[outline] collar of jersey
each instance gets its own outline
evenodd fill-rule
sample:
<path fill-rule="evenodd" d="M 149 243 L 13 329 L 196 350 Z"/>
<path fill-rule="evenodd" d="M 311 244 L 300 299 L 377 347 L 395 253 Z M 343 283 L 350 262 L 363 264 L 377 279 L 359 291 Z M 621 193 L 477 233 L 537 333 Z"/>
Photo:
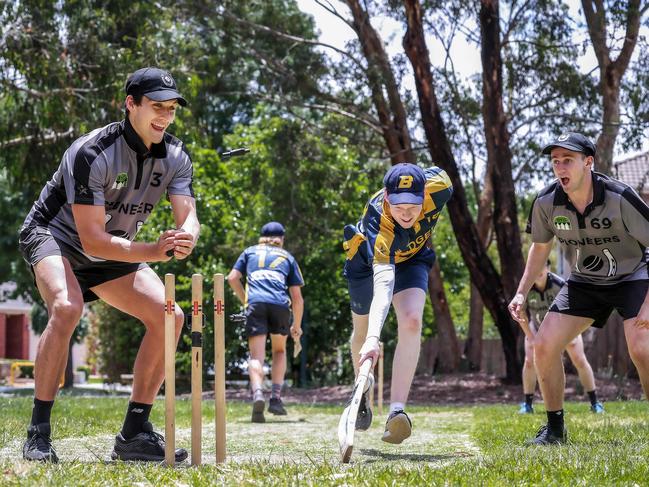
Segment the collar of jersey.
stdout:
<path fill-rule="evenodd" d="M 167 157 L 166 145 L 164 140 L 157 144 L 152 144 L 150 151 L 132 126 L 127 116 L 122 123 L 124 132 L 124 137 L 127 144 L 131 149 L 139 155 L 145 157 L 145 158 L 151 156 L 159 159 Z"/>
<path fill-rule="evenodd" d="M 587 207 L 584 213 L 587 214 L 593 207 L 604 204 L 605 198 L 605 182 L 606 176 L 600 173 L 593 171 L 592 173 L 593 189 L 593 200 Z M 576 212 L 576 209 L 559 183 L 557 181 L 553 205 L 556 206 L 563 206 Z"/>

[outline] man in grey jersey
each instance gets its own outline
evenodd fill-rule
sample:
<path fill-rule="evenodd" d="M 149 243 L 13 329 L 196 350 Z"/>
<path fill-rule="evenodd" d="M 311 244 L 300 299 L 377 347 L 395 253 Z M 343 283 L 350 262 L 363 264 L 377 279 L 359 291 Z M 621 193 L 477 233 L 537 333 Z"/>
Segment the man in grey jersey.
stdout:
<path fill-rule="evenodd" d="M 512 317 L 520 323 L 527 294 L 548 257 L 555 235 L 563 246 L 575 250 L 576 257 L 572 272 L 551 306 L 535 339 L 534 348 L 535 360 L 548 420 L 530 443 L 544 445 L 564 442 L 567 436 L 564 424 L 563 399 L 565 380 L 561 355 L 567 344 L 590 326 L 603 327 L 614 308 L 622 316 L 630 355 L 638 370 L 645 394 L 649 396 L 649 279 L 645 251 L 649 244 L 649 208 L 629 185 L 592 171 L 596 147 L 587 137 L 577 133 L 564 133 L 544 148 L 542 153 L 550 155 L 556 181 L 541 191 L 532 205 L 527 230 L 533 237 L 525 270 L 509 308 Z"/>
<path fill-rule="evenodd" d="M 164 460 L 164 439 L 154 431 L 148 419 L 154 399 L 164 378 L 164 325 L 163 321 L 164 287 L 160 279 L 146 263 L 186 258 L 192 252 L 199 234 L 192 184 L 192 162 L 184 144 L 165 131 L 174 119 L 177 105 L 186 105 L 170 73 L 157 68 L 143 68 L 133 73 L 126 82 L 125 119 L 95 130 L 77 139 L 66 151 L 57 170 L 45 186 L 24 222 L 19 241 L 22 254 L 33 272 L 36 284 L 48 310 L 48 324 L 39 341 L 35 365 L 35 395 L 31 423 L 23 450 L 24 459 L 55 462 L 59 460 L 51 444 L 50 417 L 60 378 L 67 361 L 68 343 L 82 313 L 84 302 L 100 299 L 143 322 L 146 329 L 134 366 L 133 390 L 121 432 L 116 437 L 112 459 L 158 461 Z M 171 203 L 176 228 L 163 231 L 155 242 L 134 242 L 134 238 L 160 199 L 166 192 Z M 179 337 L 183 321 L 183 311 L 176 305 L 176 330 Z M 188 457 L 185 450 L 177 449 L 176 460 L 181 461 Z"/>

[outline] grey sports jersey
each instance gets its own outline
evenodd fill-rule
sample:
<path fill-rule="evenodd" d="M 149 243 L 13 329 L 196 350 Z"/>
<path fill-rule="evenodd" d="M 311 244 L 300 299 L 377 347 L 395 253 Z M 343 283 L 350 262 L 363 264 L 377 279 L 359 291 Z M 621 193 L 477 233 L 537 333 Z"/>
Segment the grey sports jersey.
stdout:
<path fill-rule="evenodd" d="M 562 246 L 576 250 L 576 259 L 569 280 L 579 282 L 605 285 L 625 281 L 649 279 L 645 257 L 645 250 L 649 245 L 649 208 L 630 186 L 599 173 L 593 172 L 593 202 L 588 205 L 583 214 L 578 213 L 559 183 L 555 182 L 540 192 L 533 205 L 528 221 L 527 232 L 532 234 L 533 242 L 547 243 L 556 235 Z"/>
<path fill-rule="evenodd" d="M 530 314 L 530 318 L 537 326 L 541 324 L 554 299 L 565 282 L 561 277 L 551 272 L 548 272 L 544 290 L 539 290 L 534 283 L 527 298 L 527 308 Z"/>
<path fill-rule="evenodd" d="M 66 151 L 54 176 L 48 181 L 24 222 L 23 227 L 36 226 L 47 227 L 53 236 L 69 244 L 92 261 L 104 260 L 84 254 L 71 209 L 71 204 L 104 205 L 106 213 L 106 232 L 132 241 L 163 194 L 193 196 L 192 183 L 192 165 L 190 157 L 181 141 L 169 134 L 165 134 L 163 141 L 153 145 L 149 151 L 126 118 L 123 122 L 113 123 L 78 138 Z"/>

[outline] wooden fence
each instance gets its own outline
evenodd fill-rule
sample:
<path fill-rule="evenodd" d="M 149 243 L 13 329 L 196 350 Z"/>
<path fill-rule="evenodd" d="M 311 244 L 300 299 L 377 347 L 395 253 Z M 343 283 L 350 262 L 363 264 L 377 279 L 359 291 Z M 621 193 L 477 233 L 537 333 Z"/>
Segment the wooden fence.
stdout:
<path fill-rule="evenodd" d="M 602 329 L 591 328 L 583 334 L 586 355 L 596 375 L 611 377 L 627 377 L 638 378 L 637 372 L 630 358 L 625 338 L 622 320 L 617 313 L 613 313 L 606 326 Z M 505 376 L 505 362 L 500 339 L 483 339 L 481 367 L 482 372 L 498 376 Z M 438 344 L 435 336 L 423 342 L 417 373 L 422 374 L 431 374 L 435 372 L 438 355 Z M 576 373 L 565 353 L 564 360 L 567 373 Z M 519 348 L 522 358 L 524 354 L 522 340 Z M 464 341 L 460 340 L 460 350 L 464 350 Z"/>

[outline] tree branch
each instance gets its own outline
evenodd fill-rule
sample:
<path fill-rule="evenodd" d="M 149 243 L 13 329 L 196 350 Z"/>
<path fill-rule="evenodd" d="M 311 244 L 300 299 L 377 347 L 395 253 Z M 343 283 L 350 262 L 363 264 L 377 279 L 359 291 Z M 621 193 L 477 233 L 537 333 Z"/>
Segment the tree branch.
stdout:
<path fill-rule="evenodd" d="M 38 141 L 39 145 L 45 143 L 54 143 L 61 139 L 66 138 L 74 134 L 74 130 L 71 125 L 66 132 L 60 132 L 48 131 L 41 135 L 40 134 L 17 137 L 0 143 L 0 149 L 4 149 L 29 143 L 34 141 Z"/>
<path fill-rule="evenodd" d="M 604 8 L 602 0 L 581 0 L 582 6 L 586 20 L 591 41 L 602 72 L 603 72 L 610 63 L 610 52 L 606 42 L 606 21 Z M 595 4 L 597 11 L 594 11 L 593 4 Z"/>
<path fill-rule="evenodd" d="M 255 23 L 237 16 L 226 9 L 222 9 L 223 16 L 228 18 L 241 25 L 244 25 L 258 31 L 264 32 L 283 39 L 288 40 L 302 44 L 308 45 L 325 47 L 334 51 L 348 58 L 362 70 L 364 70 L 364 68 L 359 60 L 358 60 L 348 52 L 329 44 L 307 39 L 282 32 L 260 24 Z"/>
<path fill-rule="evenodd" d="M 353 29 L 352 22 L 347 19 L 341 15 L 329 1 L 314 0 L 316 4 L 317 4 L 322 8 L 338 18 L 351 28 Z"/>

